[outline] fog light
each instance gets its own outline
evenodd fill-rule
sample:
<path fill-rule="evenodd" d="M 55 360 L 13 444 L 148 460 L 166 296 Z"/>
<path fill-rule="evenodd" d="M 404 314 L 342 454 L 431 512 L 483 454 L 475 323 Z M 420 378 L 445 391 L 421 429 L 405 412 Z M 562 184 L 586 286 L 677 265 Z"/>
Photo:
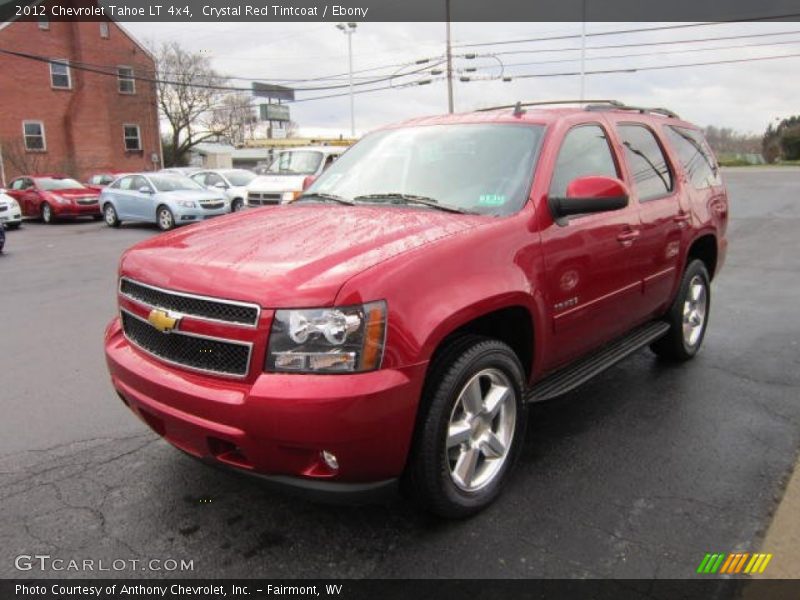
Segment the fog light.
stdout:
<path fill-rule="evenodd" d="M 339 469 L 338 461 L 335 455 L 325 450 L 324 449 L 321 453 L 322 458 L 326 465 L 331 469 L 335 471 Z"/>

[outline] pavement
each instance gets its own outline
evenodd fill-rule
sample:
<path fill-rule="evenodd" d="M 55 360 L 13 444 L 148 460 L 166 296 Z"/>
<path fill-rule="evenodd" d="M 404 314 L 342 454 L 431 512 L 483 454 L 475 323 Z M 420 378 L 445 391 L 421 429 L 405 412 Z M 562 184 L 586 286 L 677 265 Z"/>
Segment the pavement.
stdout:
<path fill-rule="evenodd" d="M 706 552 L 771 551 L 764 542 L 800 449 L 800 317 L 800 254 L 796 249 L 800 219 L 800 169 L 726 170 L 732 204 L 728 263 L 714 283 L 711 321 L 704 348 L 695 360 L 679 367 L 662 364 L 646 349 L 561 399 L 532 407 L 527 439 L 517 470 L 501 498 L 485 512 L 463 522 L 439 521 L 398 500 L 385 505 L 360 507 L 317 504 L 265 488 L 261 482 L 200 464 L 170 447 L 130 414 L 111 390 L 102 355 L 102 331 L 115 310 L 116 262 L 124 248 L 158 233 L 151 227 L 130 225 L 115 231 L 93 221 L 46 226 L 32 222 L 8 234 L 7 254 L 0 256 L 1 369 L 0 400 L 0 577 L 333 577 L 562 577 L 691 578 Z M 66 559 L 102 561 L 124 567 L 108 572 L 16 570 L 15 556 L 37 554 Z M 786 557 L 786 574 L 800 575 L 795 543 L 776 549 L 775 566 Z M 151 559 L 193 561 L 191 571 L 157 570 L 157 565 L 128 562 Z M 788 522 L 797 521 L 797 501 L 788 508 Z"/>

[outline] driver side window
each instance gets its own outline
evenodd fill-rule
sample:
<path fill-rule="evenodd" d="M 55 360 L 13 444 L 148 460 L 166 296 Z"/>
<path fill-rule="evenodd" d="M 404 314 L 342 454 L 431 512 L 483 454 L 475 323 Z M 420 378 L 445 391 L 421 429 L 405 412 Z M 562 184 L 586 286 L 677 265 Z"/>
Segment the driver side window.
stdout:
<path fill-rule="evenodd" d="M 548 196 L 561 198 L 565 197 L 567 188 L 570 182 L 578 177 L 594 175 L 620 178 L 605 131 L 599 125 L 579 125 L 568 132 L 563 141 L 559 152 Z"/>

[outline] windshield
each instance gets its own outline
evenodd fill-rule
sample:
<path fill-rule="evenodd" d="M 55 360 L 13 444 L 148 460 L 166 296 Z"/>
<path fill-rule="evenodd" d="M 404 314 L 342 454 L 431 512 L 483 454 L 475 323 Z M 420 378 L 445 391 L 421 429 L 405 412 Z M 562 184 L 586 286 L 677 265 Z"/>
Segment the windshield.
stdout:
<path fill-rule="evenodd" d="M 163 174 L 149 175 L 150 180 L 158 192 L 167 192 L 183 190 L 202 190 L 204 188 L 187 177 L 179 175 Z"/>
<path fill-rule="evenodd" d="M 267 174 L 296 175 L 310 175 L 316 173 L 322 160 L 323 156 L 322 152 L 314 151 L 284 151 L 279 154 L 266 170 Z"/>
<path fill-rule="evenodd" d="M 56 190 L 79 189 L 85 188 L 82 184 L 75 180 L 70 178 L 52 178 L 48 177 L 46 178 L 40 178 L 36 180 L 37 184 L 42 190 L 51 191 Z"/>
<path fill-rule="evenodd" d="M 257 176 L 253 173 L 248 171 L 227 171 L 223 173 L 232 186 L 242 187 L 247 185 Z"/>
<path fill-rule="evenodd" d="M 331 166 L 305 193 L 312 199 L 314 193 L 331 195 L 358 202 L 376 202 L 420 197 L 446 207 L 484 214 L 505 215 L 518 211 L 524 204 L 528 196 L 534 168 L 534 161 L 545 127 L 538 125 L 459 124 L 412 127 L 382 131 L 365 137 Z"/>

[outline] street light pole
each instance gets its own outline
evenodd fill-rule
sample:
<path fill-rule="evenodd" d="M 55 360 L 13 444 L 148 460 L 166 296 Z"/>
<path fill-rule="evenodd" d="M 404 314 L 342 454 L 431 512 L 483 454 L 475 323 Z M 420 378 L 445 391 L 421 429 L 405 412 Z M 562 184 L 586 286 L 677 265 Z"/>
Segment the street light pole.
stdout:
<path fill-rule="evenodd" d="M 585 63 L 586 41 L 586 0 L 583 0 L 582 5 L 582 21 L 581 42 L 580 65 L 580 100 L 583 101 L 585 96 Z"/>
<path fill-rule="evenodd" d="M 450 0 L 445 0 L 446 16 L 446 51 L 447 73 L 448 105 L 448 111 L 451 115 L 454 111 L 453 84 L 452 52 L 451 39 L 450 6 Z"/>
<path fill-rule="evenodd" d="M 347 36 L 348 42 L 349 72 L 349 87 L 350 105 L 351 127 L 351 137 L 355 138 L 356 134 L 355 129 L 354 102 L 353 66 L 352 39 L 352 35 L 355 31 L 358 24 L 351 22 L 346 24 L 342 23 L 337 24 L 337 28 L 341 30 Z"/>

